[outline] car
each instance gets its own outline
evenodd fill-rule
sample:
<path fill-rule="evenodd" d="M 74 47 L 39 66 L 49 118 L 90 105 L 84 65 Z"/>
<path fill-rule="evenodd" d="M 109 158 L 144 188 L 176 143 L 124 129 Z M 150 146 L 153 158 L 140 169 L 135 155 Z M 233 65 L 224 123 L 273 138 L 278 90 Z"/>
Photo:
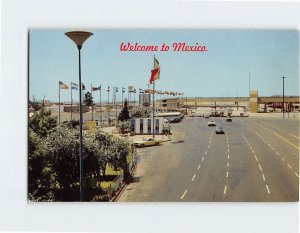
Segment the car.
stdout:
<path fill-rule="evenodd" d="M 232 118 L 226 118 L 226 122 L 232 122 Z"/>
<path fill-rule="evenodd" d="M 207 124 L 209 125 L 207 126 L 216 126 L 216 124 L 214 120 L 209 120 Z"/>
<path fill-rule="evenodd" d="M 159 146 L 163 141 L 163 140 L 152 138 L 143 138 L 143 139 L 139 141 L 135 141 L 134 144 L 134 146 L 139 147 L 152 146 L 156 145 L 154 146 Z"/>
<path fill-rule="evenodd" d="M 204 114 L 203 117 L 205 118 L 209 118 L 209 114 Z"/>
<path fill-rule="evenodd" d="M 221 126 L 217 126 L 215 131 L 217 135 L 218 134 L 224 134 L 225 133 L 223 127 Z"/>

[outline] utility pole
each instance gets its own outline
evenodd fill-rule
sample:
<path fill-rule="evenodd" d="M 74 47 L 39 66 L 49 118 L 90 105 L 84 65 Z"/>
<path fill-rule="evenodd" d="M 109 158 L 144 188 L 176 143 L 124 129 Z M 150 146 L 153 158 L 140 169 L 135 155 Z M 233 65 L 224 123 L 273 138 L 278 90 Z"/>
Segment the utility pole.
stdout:
<path fill-rule="evenodd" d="M 250 82 L 250 71 L 249 74 L 249 97 L 250 95 L 250 89 L 251 91 L 250 87 L 251 89 Z"/>
<path fill-rule="evenodd" d="M 283 99 L 282 106 L 283 118 L 285 118 L 284 113 L 285 109 L 284 106 L 285 102 L 284 91 L 284 79 L 288 77 L 283 77 L 285 76 L 281 77 L 283 81 Z"/>

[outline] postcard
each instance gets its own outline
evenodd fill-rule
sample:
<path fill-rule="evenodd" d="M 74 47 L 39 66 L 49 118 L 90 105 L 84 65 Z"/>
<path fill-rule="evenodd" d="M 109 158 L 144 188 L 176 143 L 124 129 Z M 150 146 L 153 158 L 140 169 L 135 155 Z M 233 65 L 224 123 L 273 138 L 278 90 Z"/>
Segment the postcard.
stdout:
<path fill-rule="evenodd" d="M 28 91 L 28 202 L 250 202 L 299 202 L 299 32 L 295 30 L 163 29 L 110 29 L 72 30 L 67 29 L 30 29 L 29 34 L 28 56 L 29 60 Z"/>

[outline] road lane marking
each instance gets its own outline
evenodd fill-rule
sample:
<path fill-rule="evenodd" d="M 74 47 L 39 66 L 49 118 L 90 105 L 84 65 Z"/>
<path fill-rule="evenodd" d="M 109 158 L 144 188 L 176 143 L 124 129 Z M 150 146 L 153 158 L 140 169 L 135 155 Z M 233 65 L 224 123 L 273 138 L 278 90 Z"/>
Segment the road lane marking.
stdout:
<path fill-rule="evenodd" d="M 229 162 L 227 162 L 227 167 L 229 167 Z"/>
<path fill-rule="evenodd" d="M 205 151 L 205 156 L 207 153 L 207 151 Z"/>
<path fill-rule="evenodd" d="M 227 185 L 225 185 L 224 190 L 224 196 L 226 193 L 227 189 Z"/>
<path fill-rule="evenodd" d="M 291 165 L 289 164 L 286 165 L 291 169 L 292 169 Z"/>
<path fill-rule="evenodd" d="M 210 145 L 208 145 L 208 148 L 210 148 Z"/>
<path fill-rule="evenodd" d="M 285 160 L 282 156 L 281 159 L 282 161 L 286 161 Z"/>
<path fill-rule="evenodd" d="M 296 138 L 299 139 L 300 139 L 300 138 L 296 136 L 293 134 L 289 133 L 290 136 L 291 134 L 291 136 Z"/>
<path fill-rule="evenodd" d="M 276 151 L 275 153 L 279 156 L 280 155 L 279 152 Z"/>
<path fill-rule="evenodd" d="M 255 153 L 253 149 L 251 149 L 252 153 L 254 154 Z"/>
<path fill-rule="evenodd" d="M 228 161 L 230 157 L 228 154 Z"/>
<path fill-rule="evenodd" d="M 185 191 L 181 197 L 181 199 L 183 199 L 187 192 L 187 190 L 185 190 Z"/>
<path fill-rule="evenodd" d="M 270 147 L 273 148 L 271 149 L 275 151 L 275 148 L 274 147 Z"/>
<path fill-rule="evenodd" d="M 299 178 L 299 174 L 296 172 L 295 171 L 295 175 Z"/>
<path fill-rule="evenodd" d="M 269 195 L 270 193 L 270 191 L 268 185 L 266 185 L 266 188 Z"/>
<path fill-rule="evenodd" d="M 263 179 L 265 182 L 265 177 L 263 173 L 262 174 Z"/>
<path fill-rule="evenodd" d="M 258 164 L 260 170 L 262 173 L 262 168 L 260 164 Z"/>
<path fill-rule="evenodd" d="M 280 134 L 274 133 L 274 135 L 275 135 L 283 140 L 293 147 L 299 151 L 300 151 L 298 146 L 294 144 L 288 140 L 279 135 Z"/>
<path fill-rule="evenodd" d="M 226 173 L 226 178 L 228 178 L 228 170 Z"/>
<path fill-rule="evenodd" d="M 258 159 L 256 155 L 255 156 L 256 161 L 258 161 Z"/>
<path fill-rule="evenodd" d="M 191 181 L 193 182 L 196 176 L 196 175 L 195 173 Z"/>
<path fill-rule="evenodd" d="M 229 154 L 229 150 L 228 148 L 228 152 Z"/>
<path fill-rule="evenodd" d="M 201 165 L 200 163 L 197 169 L 199 170 L 201 166 Z"/>
<path fill-rule="evenodd" d="M 202 161 L 204 161 L 205 156 L 204 158 L 203 156 Z"/>

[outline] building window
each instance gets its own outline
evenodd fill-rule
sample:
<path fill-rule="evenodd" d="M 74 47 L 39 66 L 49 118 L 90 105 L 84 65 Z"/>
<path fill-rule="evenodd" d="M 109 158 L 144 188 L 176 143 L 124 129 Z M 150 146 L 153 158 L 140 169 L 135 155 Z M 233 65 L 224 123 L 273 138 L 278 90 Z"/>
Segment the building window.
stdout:
<path fill-rule="evenodd" d="M 158 134 L 159 132 L 159 119 L 155 119 L 155 133 Z"/>
<path fill-rule="evenodd" d="M 131 127 L 131 132 L 135 132 L 135 121 L 133 118 L 131 121 L 130 119 Z"/>
<path fill-rule="evenodd" d="M 151 119 L 148 119 L 148 133 L 151 134 Z"/>
<path fill-rule="evenodd" d="M 140 132 L 143 133 L 143 123 L 144 123 L 142 118 L 141 120 L 140 118 Z"/>

